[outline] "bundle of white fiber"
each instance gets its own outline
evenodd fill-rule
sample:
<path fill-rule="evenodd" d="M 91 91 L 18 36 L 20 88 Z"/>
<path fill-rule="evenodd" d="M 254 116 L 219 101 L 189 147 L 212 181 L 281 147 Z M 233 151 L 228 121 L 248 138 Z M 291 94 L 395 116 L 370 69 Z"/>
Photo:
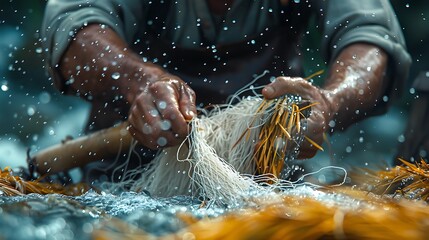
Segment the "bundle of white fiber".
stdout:
<path fill-rule="evenodd" d="M 261 124 L 265 121 L 263 114 L 256 114 L 257 110 L 262 101 L 261 97 L 249 97 L 241 100 L 237 105 L 219 106 L 210 111 L 203 111 L 202 115 L 192 120 L 190 124 L 190 134 L 183 144 L 177 147 L 163 149 L 144 171 L 141 178 L 133 182 L 132 191 L 148 190 L 152 195 L 166 197 L 178 195 L 190 195 L 202 197 L 220 204 L 233 205 L 248 192 L 261 188 L 258 184 L 244 174 L 255 174 L 255 165 L 252 159 Z M 241 136 L 246 133 L 245 137 Z"/>

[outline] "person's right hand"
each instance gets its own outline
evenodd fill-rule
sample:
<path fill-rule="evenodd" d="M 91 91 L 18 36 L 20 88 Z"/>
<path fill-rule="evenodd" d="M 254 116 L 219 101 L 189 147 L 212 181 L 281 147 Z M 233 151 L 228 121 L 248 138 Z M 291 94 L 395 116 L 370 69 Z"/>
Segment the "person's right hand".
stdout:
<path fill-rule="evenodd" d="M 181 143 L 188 134 L 188 122 L 196 115 L 195 94 L 193 90 L 182 80 L 178 77 L 167 73 L 165 73 L 150 81 L 148 81 L 140 93 L 136 97 L 131 107 L 128 121 L 131 125 L 129 130 L 133 137 L 146 147 L 153 149 L 177 145 Z"/>
<path fill-rule="evenodd" d="M 68 86 L 68 92 L 75 93 L 88 100 L 113 106 L 120 112 L 129 112 L 128 120 L 131 125 L 129 130 L 133 137 L 143 145 L 152 149 L 179 144 L 188 135 L 188 126 L 187 121 L 191 120 L 196 114 L 195 93 L 183 80 L 176 76 L 167 73 L 165 69 L 152 63 L 143 61 L 139 55 L 131 50 L 123 39 L 111 29 L 97 24 L 90 24 L 78 32 L 68 48 L 61 61 L 60 68 L 61 74 L 64 79 L 73 79 Z"/>

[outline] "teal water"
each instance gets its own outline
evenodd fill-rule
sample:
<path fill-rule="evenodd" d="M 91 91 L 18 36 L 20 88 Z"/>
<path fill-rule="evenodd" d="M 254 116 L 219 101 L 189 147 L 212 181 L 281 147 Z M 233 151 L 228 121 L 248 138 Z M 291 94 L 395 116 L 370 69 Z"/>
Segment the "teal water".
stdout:
<path fill-rule="evenodd" d="M 25 196 L 7 197 L 0 197 L 0 239 L 22 240 L 37 239 L 92 239 L 94 229 L 102 228 L 104 223 L 112 218 L 116 218 L 133 225 L 153 235 L 160 235 L 175 232 L 185 226 L 175 215 L 180 212 L 188 213 L 197 216 L 216 216 L 223 213 L 225 209 L 212 207 L 208 209 L 199 208 L 200 202 L 189 197 L 154 198 L 144 193 L 138 193 L 124 192 L 118 195 L 99 193 L 90 191 L 81 196 L 73 197 L 55 194 L 46 195 L 30 194 Z"/>

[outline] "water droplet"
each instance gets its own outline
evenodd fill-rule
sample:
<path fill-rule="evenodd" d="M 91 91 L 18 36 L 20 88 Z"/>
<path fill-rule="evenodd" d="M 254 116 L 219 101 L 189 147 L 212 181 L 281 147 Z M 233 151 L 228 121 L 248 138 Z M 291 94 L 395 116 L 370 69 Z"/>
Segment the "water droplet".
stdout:
<path fill-rule="evenodd" d="M 349 153 L 353 152 L 352 151 L 352 147 L 351 146 L 347 146 L 346 148 L 346 152 Z"/>
<path fill-rule="evenodd" d="M 88 223 L 84 223 L 82 226 L 82 231 L 85 233 L 89 234 L 93 232 L 93 225 L 87 222 Z"/>
<path fill-rule="evenodd" d="M 278 136 L 275 140 L 274 144 L 274 148 L 277 149 L 281 150 L 285 146 L 286 142 L 283 138 L 279 137 Z"/>
<path fill-rule="evenodd" d="M 149 111 L 149 113 L 152 117 L 156 117 L 159 116 L 159 113 L 157 109 L 153 109 Z"/>
<path fill-rule="evenodd" d="M 372 67 L 371 69 L 371 66 L 368 66 L 366 69 L 368 72 L 371 71 Z"/>
<path fill-rule="evenodd" d="M 40 92 L 39 98 L 40 102 L 44 104 L 45 104 L 49 103 L 51 99 L 51 95 L 47 92 L 45 91 L 41 93 Z"/>
<path fill-rule="evenodd" d="M 120 78 L 120 73 L 116 72 L 115 72 L 111 75 L 112 79 L 116 80 Z"/>
<path fill-rule="evenodd" d="M 40 54 L 41 52 L 42 54 L 42 50 L 43 51 L 41 47 L 38 48 L 37 49 L 36 47 L 35 52 Z"/>
<path fill-rule="evenodd" d="M 145 134 L 151 134 L 152 132 L 152 128 L 153 127 L 149 126 L 146 122 L 143 127 L 142 132 Z"/>
<path fill-rule="evenodd" d="M 48 134 L 52 136 L 53 134 L 54 136 L 55 132 L 53 128 L 50 128 L 48 132 Z"/>
<path fill-rule="evenodd" d="M 158 137 L 157 144 L 161 147 L 165 146 L 167 143 L 167 139 L 164 137 L 160 137 L 159 139 Z"/>
<path fill-rule="evenodd" d="M 158 108 L 162 110 L 166 109 L 167 105 L 168 104 L 164 101 L 160 101 L 158 104 Z"/>
<path fill-rule="evenodd" d="M 9 90 L 9 88 L 6 84 L 2 84 L 1 86 L 1 90 L 5 92 Z"/>
<path fill-rule="evenodd" d="M 388 102 L 389 98 L 389 97 L 385 95 L 384 97 L 383 95 L 383 100 L 384 102 Z"/>
<path fill-rule="evenodd" d="M 29 106 L 27 110 L 27 114 L 30 116 L 33 116 L 35 114 L 36 110 L 34 106 Z"/>
<path fill-rule="evenodd" d="M 318 176 L 318 179 L 319 183 L 324 184 L 326 184 L 327 180 L 326 182 L 326 176 L 323 174 L 322 174 Z"/>
<path fill-rule="evenodd" d="M 168 120 L 163 120 L 161 121 L 160 122 L 160 126 L 161 130 L 167 131 L 168 130 L 171 128 L 171 122 Z"/>
<path fill-rule="evenodd" d="M 399 135 L 397 139 L 399 141 L 397 142 L 403 143 L 405 141 L 405 137 L 402 133 L 401 135 Z"/>

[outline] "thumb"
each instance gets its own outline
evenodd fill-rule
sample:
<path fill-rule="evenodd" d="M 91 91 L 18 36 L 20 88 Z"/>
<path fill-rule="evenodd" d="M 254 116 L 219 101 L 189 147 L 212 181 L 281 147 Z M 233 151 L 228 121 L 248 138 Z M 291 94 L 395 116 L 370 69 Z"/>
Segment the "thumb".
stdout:
<path fill-rule="evenodd" d="M 308 91 L 315 87 L 311 83 L 304 79 L 299 77 L 277 77 L 273 82 L 265 86 L 262 90 L 262 95 L 267 99 L 272 99 L 280 97 L 286 94 L 293 94 L 298 95 L 305 98 L 309 97 Z"/>

